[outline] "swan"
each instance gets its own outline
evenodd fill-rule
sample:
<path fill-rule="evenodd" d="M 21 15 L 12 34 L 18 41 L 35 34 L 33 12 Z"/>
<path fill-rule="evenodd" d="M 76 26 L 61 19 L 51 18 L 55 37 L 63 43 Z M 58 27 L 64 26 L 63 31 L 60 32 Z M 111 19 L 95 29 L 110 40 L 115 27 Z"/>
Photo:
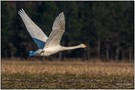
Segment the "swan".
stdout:
<path fill-rule="evenodd" d="M 63 12 L 60 13 L 56 18 L 54 22 L 52 27 L 52 31 L 49 36 L 48 38 L 43 32 L 29 17 L 23 9 L 20 9 L 18 12 L 18 13 L 20 16 L 25 25 L 26 28 L 32 38 L 37 45 L 39 49 L 38 49 L 35 51 L 30 51 L 29 54 L 30 57 L 35 56 L 46 56 L 46 57 L 56 53 L 60 51 L 69 50 L 80 48 L 86 48 L 86 45 L 85 44 L 81 44 L 76 46 L 67 47 L 63 46 L 60 45 L 60 41 L 64 32 L 65 32 L 65 17 Z"/>

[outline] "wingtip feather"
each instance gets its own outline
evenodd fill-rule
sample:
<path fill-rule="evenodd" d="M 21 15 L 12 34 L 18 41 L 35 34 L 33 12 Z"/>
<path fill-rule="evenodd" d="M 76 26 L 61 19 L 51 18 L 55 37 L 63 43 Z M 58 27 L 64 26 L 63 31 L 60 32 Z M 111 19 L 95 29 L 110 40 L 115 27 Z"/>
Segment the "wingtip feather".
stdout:
<path fill-rule="evenodd" d="M 19 15 L 23 13 L 25 13 L 25 12 L 22 7 L 18 12 Z"/>
<path fill-rule="evenodd" d="M 64 15 L 64 13 L 63 12 L 59 13 Z"/>

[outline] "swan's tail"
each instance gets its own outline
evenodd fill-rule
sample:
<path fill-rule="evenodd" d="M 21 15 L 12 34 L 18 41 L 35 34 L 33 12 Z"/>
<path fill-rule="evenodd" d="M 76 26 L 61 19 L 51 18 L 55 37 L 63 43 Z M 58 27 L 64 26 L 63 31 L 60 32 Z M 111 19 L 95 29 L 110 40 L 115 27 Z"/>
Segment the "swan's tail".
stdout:
<path fill-rule="evenodd" d="M 34 51 L 30 51 L 29 53 L 29 57 L 31 57 L 35 55 L 34 53 L 36 53 Z"/>

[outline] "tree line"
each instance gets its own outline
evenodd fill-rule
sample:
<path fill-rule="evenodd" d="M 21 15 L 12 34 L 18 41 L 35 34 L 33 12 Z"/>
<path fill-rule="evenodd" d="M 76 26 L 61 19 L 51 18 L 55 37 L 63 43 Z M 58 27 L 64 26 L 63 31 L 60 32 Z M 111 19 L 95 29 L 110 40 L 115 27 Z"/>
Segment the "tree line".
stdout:
<path fill-rule="evenodd" d="M 87 45 L 87 49 L 81 49 L 69 51 L 60 52 L 56 54 L 49 57 L 56 58 L 80 58 L 83 60 L 89 60 L 95 58 L 97 58 L 103 60 L 129 60 L 129 61 L 133 60 L 134 46 L 134 2 L 132 1 L 84 1 L 66 1 L 68 2 L 62 1 L 35 1 L 37 2 L 31 1 L 2 1 L 1 4 L 1 18 L 2 22 L 1 27 L 2 25 L 1 34 L 1 45 L 2 43 L 1 50 L 1 54 L 2 58 L 9 58 L 16 57 L 27 58 L 28 56 L 28 52 L 31 50 L 36 50 L 37 48 L 36 44 L 33 41 L 26 29 L 23 22 L 22 21 L 18 14 L 18 10 L 22 8 L 23 8 L 28 15 L 43 31 L 48 37 L 52 29 L 52 25 L 56 17 L 60 12 L 64 12 L 66 21 L 65 32 L 63 36 L 61 41 L 61 45 L 69 46 L 84 43 Z"/>

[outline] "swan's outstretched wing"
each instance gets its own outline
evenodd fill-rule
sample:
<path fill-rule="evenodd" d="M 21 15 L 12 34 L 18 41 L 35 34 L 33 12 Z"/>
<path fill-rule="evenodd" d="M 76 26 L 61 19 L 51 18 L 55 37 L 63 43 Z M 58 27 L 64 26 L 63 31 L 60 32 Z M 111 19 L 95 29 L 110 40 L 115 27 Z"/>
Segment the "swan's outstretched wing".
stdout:
<path fill-rule="evenodd" d="M 18 11 L 18 13 L 22 19 L 28 31 L 32 38 L 38 46 L 39 48 L 43 49 L 43 48 L 45 45 L 45 43 L 48 37 L 44 34 L 42 30 L 30 19 L 23 9 L 22 9 Z"/>
<path fill-rule="evenodd" d="M 52 30 L 51 34 L 50 34 L 48 39 L 47 40 L 45 48 L 48 47 L 52 47 L 56 46 L 60 44 L 60 41 L 65 30 L 65 20 L 64 13 L 63 12 L 59 14 L 56 18 L 53 24 Z"/>

